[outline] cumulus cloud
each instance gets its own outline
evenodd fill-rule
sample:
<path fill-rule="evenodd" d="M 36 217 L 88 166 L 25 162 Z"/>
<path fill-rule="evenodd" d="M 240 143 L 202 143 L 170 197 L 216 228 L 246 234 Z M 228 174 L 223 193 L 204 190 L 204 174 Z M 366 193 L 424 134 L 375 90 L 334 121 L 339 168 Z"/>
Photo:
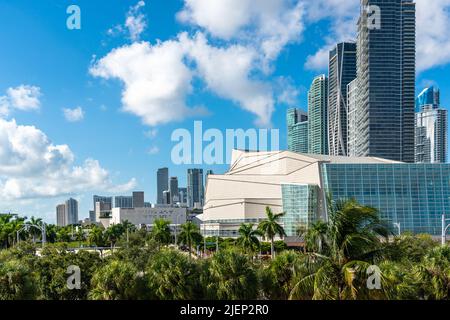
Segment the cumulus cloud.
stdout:
<path fill-rule="evenodd" d="M 84 112 L 82 108 L 81 107 L 77 107 L 73 109 L 67 108 L 63 108 L 63 113 L 66 120 L 70 122 L 78 122 L 84 119 Z"/>
<path fill-rule="evenodd" d="M 252 44 L 261 51 L 265 59 L 269 61 L 275 59 L 281 51 L 288 43 L 298 41 L 301 37 L 304 27 L 303 20 L 304 10 L 304 5 L 301 1 L 285 0 L 259 0 L 256 6 L 253 0 L 185 0 L 184 8 L 177 15 L 179 21 L 203 28 L 207 32 L 214 37 L 226 40 L 237 40 Z"/>
<path fill-rule="evenodd" d="M 21 85 L 17 87 L 11 87 L 6 90 L 6 95 L 0 96 L 0 116 L 8 116 L 14 108 L 18 110 L 25 111 L 36 110 L 40 108 L 40 102 L 41 92 L 39 87 L 27 85 Z"/>
<path fill-rule="evenodd" d="M 98 190 L 108 191 L 117 189 L 121 190 L 133 188 L 137 181 L 133 179 L 123 185 L 114 185 L 107 170 L 101 167 L 98 161 L 93 159 L 87 159 L 80 165 L 75 165 L 75 157 L 68 145 L 54 145 L 42 131 L 33 126 L 26 126 L 18 125 L 15 120 L 9 120 L 0 119 L 0 168 L 0 200 L 28 199 L 46 197 L 54 197 L 62 195 Z"/>
<path fill-rule="evenodd" d="M 188 108 L 185 104 L 186 97 L 192 90 L 191 82 L 194 74 L 183 62 L 185 56 L 182 44 L 174 39 L 153 45 L 147 42 L 135 43 L 115 49 L 94 64 L 90 69 L 90 73 L 94 76 L 109 79 L 115 78 L 121 80 L 125 86 L 122 95 L 122 102 L 124 111 L 134 114 L 142 118 L 143 122 L 150 126 L 154 126 L 180 120 L 199 111 L 198 109 Z"/>
<path fill-rule="evenodd" d="M 111 35 L 123 34 L 128 33 L 129 38 L 134 42 L 139 40 L 141 34 L 146 30 L 147 24 L 145 16 L 142 12 L 142 9 L 146 6 L 145 1 L 138 1 L 137 4 L 131 7 L 130 8 L 126 16 L 125 23 L 117 25 L 113 27 L 108 30 L 108 34 Z"/>

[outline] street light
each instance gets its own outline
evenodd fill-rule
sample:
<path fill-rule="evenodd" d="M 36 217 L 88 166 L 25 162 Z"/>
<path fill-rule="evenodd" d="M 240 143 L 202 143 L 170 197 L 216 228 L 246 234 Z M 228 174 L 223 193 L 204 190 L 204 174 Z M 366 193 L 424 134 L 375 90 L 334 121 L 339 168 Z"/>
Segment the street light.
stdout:
<path fill-rule="evenodd" d="M 446 242 L 446 233 L 448 229 L 450 226 L 450 224 L 446 225 L 446 221 L 450 221 L 450 219 L 446 219 L 445 216 L 445 214 L 442 214 L 442 221 L 441 238 L 441 242 L 442 246 L 444 246 Z"/>
<path fill-rule="evenodd" d="M 401 236 L 401 224 L 399 223 L 394 223 L 393 225 L 398 228 L 398 235 Z"/>

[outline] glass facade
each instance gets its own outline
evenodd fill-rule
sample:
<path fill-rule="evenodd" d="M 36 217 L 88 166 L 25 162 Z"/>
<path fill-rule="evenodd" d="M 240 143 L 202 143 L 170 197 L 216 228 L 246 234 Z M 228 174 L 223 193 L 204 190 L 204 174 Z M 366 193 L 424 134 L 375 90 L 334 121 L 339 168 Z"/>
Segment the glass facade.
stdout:
<path fill-rule="evenodd" d="M 416 99 L 416 112 L 420 112 L 422 108 L 422 107 L 430 105 L 435 107 L 440 106 L 440 93 L 439 89 L 434 88 L 434 86 L 433 86 L 426 88 L 420 93 Z"/>
<path fill-rule="evenodd" d="M 313 154 L 328 154 L 328 128 L 327 124 L 328 120 L 328 110 L 327 106 L 328 102 L 328 79 L 324 74 L 315 78 L 312 83 L 308 95 L 308 153 Z"/>
<path fill-rule="evenodd" d="M 297 236 L 297 231 L 299 227 L 308 227 L 317 220 L 319 207 L 318 202 L 319 197 L 318 186 L 310 185 L 293 185 L 287 184 L 282 186 L 283 211 L 286 213 L 283 219 L 284 228 L 287 236 L 292 237 Z"/>
<path fill-rule="evenodd" d="M 348 154 L 347 147 L 348 132 L 347 123 L 348 108 L 347 107 L 347 85 L 356 78 L 356 43 L 338 43 L 334 49 L 330 51 L 329 58 L 329 80 L 328 103 L 329 116 L 328 123 L 329 128 L 328 135 L 330 155 L 339 156 Z"/>
<path fill-rule="evenodd" d="M 361 0 L 362 9 L 366 9 L 370 6 L 379 6 L 381 14 L 380 28 L 369 28 L 370 22 L 368 10 L 362 10 L 358 24 L 357 65 L 358 91 L 358 144 L 357 148 L 358 156 L 371 156 L 411 163 L 414 161 L 415 81 L 415 64 L 416 54 L 415 45 L 416 41 L 415 4 L 413 0 Z"/>
<path fill-rule="evenodd" d="M 187 201 L 188 207 L 193 208 L 197 205 L 203 206 L 204 202 L 204 194 L 203 173 L 203 169 L 188 169 L 187 174 Z"/>
<path fill-rule="evenodd" d="M 361 204 L 374 207 L 378 209 L 382 218 L 391 224 L 400 222 L 402 231 L 410 231 L 414 233 L 426 233 L 434 235 L 441 235 L 441 217 L 443 213 L 450 214 L 450 165 L 446 164 L 322 164 L 322 178 L 325 192 L 335 200 L 355 199 Z"/>
<path fill-rule="evenodd" d="M 288 146 L 288 150 L 293 152 L 302 153 L 308 153 L 308 116 L 306 112 L 299 110 L 301 109 L 292 108 L 287 111 L 287 118 Z"/>

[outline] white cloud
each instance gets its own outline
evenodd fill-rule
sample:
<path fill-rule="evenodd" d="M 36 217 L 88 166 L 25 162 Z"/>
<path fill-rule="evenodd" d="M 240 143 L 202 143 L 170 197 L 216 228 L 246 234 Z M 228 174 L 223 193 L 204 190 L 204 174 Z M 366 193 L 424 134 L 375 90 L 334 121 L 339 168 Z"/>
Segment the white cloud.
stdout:
<path fill-rule="evenodd" d="M 136 5 L 132 6 L 127 13 L 124 25 L 120 24 L 110 28 L 107 32 L 109 35 L 114 36 L 120 34 L 128 33 L 129 38 L 134 42 L 139 41 L 141 34 L 146 30 L 147 24 L 145 15 L 141 12 L 145 5 L 145 1 L 138 1 Z"/>
<path fill-rule="evenodd" d="M 94 64 L 89 71 L 92 75 L 106 79 L 119 78 L 124 84 L 122 96 L 123 109 L 142 118 L 143 122 L 150 126 L 154 126 L 184 119 L 200 110 L 188 108 L 185 104 L 186 97 L 192 90 L 191 82 L 193 75 L 191 70 L 185 65 L 183 60 L 185 55 L 181 44 L 176 40 L 162 42 L 152 45 L 147 42 L 135 43 L 115 49 Z"/>
<path fill-rule="evenodd" d="M 179 21 L 201 27 L 214 37 L 226 40 L 237 40 L 252 44 L 262 53 L 266 63 L 274 60 L 288 43 L 298 41 L 301 37 L 304 27 L 303 21 L 304 9 L 303 3 L 298 0 L 259 0 L 256 5 L 254 0 L 185 0 L 184 8 L 177 15 Z"/>
<path fill-rule="evenodd" d="M 84 119 L 84 112 L 82 108 L 81 107 L 77 107 L 73 109 L 65 108 L 63 108 L 63 113 L 66 120 L 70 122 L 78 122 Z"/>
<path fill-rule="evenodd" d="M 108 191 L 118 189 L 132 189 L 136 183 L 134 179 L 121 186 L 116 186 L 112 183 L 109 172 L 101 167 L 98 161 L 93 159 L 86 159 L 82 165 L 75 165 L 75 157 L 68 145 L 54 145 L 43 132 L 33 126 L 26 126 L 18 125 L 15 120 L 11 121 L 0 119 L 0 165 L 0 199 L 5 200 L 24 199 L 48 197 L 54 197 L 62 195 L 79 193 L 89 191 Z"/>
<path fill-rule="evenodd" d="M 270 125 L 271 116 L 274 110 L 274 105 L 272 89 L 270 84 L 257 80 L 252 79 L 250 75 L 254 69 L 254 65 L 258 53 L 251 48 L 239 45 L 235 45 L 221 48 L 210 45 L 205 37 L 202 33 L 198 33 L 193 39 L 188 38 L 187 34 L 180 35 L 180 42 L 184 44 L 187 55 L 195 61 L 198 73 L 205 82 L 208 88 L 220 97 L 234 101 L 240 105 L 243 109 L 256 115 L 258 125 Z"/>
<path fill-rule="evenodd" d="M 158 154 L 160 151 L 159 147 L 155 146 L 153 146 L 148 150 L 148 154 L 153 155 Z"/>
<path fill-rule="evenodd" d="M 40 108 L 40 102 L 41 92 L 39 87 L 27 85 L 21 85 L 17 87 L 11 87 L 6 90 L 6 95 L 0 96 L 0 116 L 3 117 L 9 115 L 13 109 L 24 111 L 36 110 Z"/>

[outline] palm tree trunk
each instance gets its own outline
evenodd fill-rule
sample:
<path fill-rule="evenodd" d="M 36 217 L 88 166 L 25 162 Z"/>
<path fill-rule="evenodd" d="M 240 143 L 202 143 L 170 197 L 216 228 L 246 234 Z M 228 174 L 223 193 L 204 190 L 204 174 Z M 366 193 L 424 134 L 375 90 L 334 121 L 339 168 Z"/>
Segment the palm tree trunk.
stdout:
<path fill-rule="evenodd" d="M 274 253 L 275 255 L 274 246 L 274 240 L 272 236 L 271 241 L 271 258 L 274 259 Z"/>

